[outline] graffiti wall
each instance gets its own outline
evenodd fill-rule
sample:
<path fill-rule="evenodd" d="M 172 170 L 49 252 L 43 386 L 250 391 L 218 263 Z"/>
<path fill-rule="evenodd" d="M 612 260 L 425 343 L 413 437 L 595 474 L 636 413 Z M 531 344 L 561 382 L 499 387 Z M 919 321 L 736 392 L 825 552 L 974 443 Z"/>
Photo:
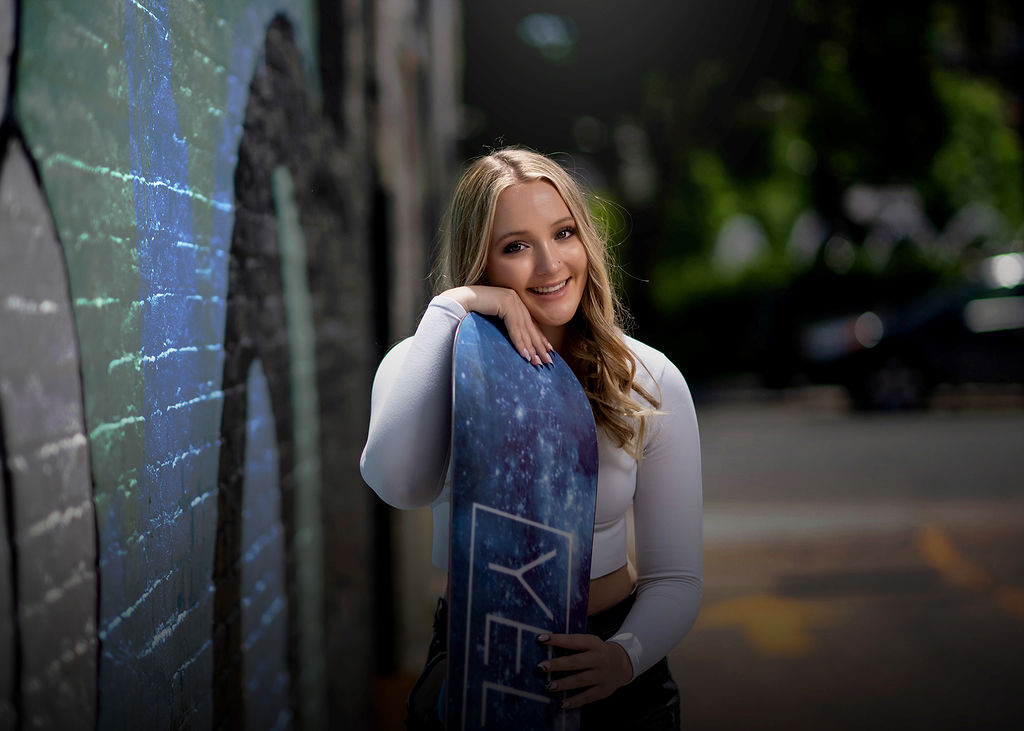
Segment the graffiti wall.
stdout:
<path fill-rule="evenodd" d="M 454 130 L 436 128 L 437 115 L 407 102 L 398 121 L 379 121 L 365 90 L 379 84 L 382 98 L 406 99 L 409 78 L 391 90 L 385 69 L 409 54 L 387 34 L 423 41 L 454 33 L 452 3 L 280 0 L 0 0 L 0 144 L 0 663 L 0 728 L 322 728 L 365 723 L 369 696 L 372 508 L 356 466 L 366 422 L 368 382 L 383 323 L 402 319 L 386 309 L 395 277 L 380 275 L 374 247 L 402 252 L 401 241 L 380 240 L 378 218 L 427 223 L 427 206 L 441 182 L 400 174 L 401 162 L 381 160 L 371 143 L 392 127 L 413 129 L 416 160 L 445 159 Z M 454 88 L 449 50 L 436 65 L 423 50 L 411 69 L 415 89 Z"/>

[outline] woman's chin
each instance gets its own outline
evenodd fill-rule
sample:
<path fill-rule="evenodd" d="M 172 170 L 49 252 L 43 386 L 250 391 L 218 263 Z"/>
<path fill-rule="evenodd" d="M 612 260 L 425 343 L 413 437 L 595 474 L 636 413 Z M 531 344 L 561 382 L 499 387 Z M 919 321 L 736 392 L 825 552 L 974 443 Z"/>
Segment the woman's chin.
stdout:
<path fill-rule="evenodd" d="M 561 328 L 567 325 L 573 318 L 575 312 L 569 313 L 552 313 L 546 312 L 544 313 L 532 312 L 534 319 L 540 327 L 557 328 Z"/>

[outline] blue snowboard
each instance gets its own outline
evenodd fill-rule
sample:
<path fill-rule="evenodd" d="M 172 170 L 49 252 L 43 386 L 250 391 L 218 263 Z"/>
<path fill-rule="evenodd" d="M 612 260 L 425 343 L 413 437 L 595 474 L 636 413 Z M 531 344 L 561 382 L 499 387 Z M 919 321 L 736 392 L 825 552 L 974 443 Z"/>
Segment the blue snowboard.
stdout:
<path fill-rule="evenodd" d="M 551 694 L 543 688 L 550 678 L 535 671 L 537 664 L 553 655 L 535 639 L 542 632 L 585 633 L 598 467 L 596 432 L 590 404 L 570 368 L 555 354 L 553 365 L 531 366 L 517 353 L 498 321 L 471 314 L 464 319 L 456 335 L 453 362 L 453 391 L 449 643 L 445 717 L 447 729 L 579 729 L 579 712 L 560 709 L 564 694 Z"/>

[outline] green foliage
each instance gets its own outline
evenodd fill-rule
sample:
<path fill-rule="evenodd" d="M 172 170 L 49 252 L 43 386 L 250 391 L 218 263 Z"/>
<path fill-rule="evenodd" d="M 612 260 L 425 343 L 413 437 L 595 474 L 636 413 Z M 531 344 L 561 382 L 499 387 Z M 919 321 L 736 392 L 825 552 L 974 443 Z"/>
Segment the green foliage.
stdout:
<path fill-rule="evenodd" d="M 882 223 L 878 208 L 906 189 L 918 196 L 927 222 L 917 231 L 932 229 L 939 237 L 966 204 L 982 203 L 1008 222 L 1007 232 L 1024 230 L 1024 158 L 1020 121 L 1009 113 L 1024 88 L 1006 70 L 1020 32 L 1020 15 L 1001 3 L 973 5 L 935 0 L 885 4 L 826 0 L 796 0 L 787 10 L 777 10 L 800 28 L 786 37 L 794 44 L 791 67 L 771 62 L 787 55 L 780 49 L 754 67 L 744 66 L 736 49 L 715 47 L 695 56 L 685 76 L 663 67 L 646 78 L 639 120 L 653 140 L 660 186 L 651 210 L 632 210 L 638 226 L 626 247 L 643 280 L 626 282 L 664 325 L 665 344 L 678 339 L 677 353 L 684 361 L 714 339 L 717 345 L 700 351 L 699 361 L 714 353 L 733 353 L 714 367 L 756 368 L 757 358 L 775 348 L 762 325 L 785 338 L 778 313 L 763 303 L 787 298 L 805 277 L 828 286 L 803 285 L 802 316 L 813 319 L 876 293 L 891 299 L 961 275 L 960 265 L 971 255 L 950 256 L 915 231 L 912 212 Z M 824 227 L 816 256 L 814 238 L 804 239 L 796 256 L 789 246 L 797 220 L 812 211 Z M 868 193 L 854 209 L 846 195 L 853 185 Z M 735 243 L 735 256 L 720 256 L 719 239 Z M 735 238 L 722 237 L 723 230 L 740 231 Z M 718 325 L 729 337 L 716 341 Z"/>
<path fill-rule="evenodd" d="M 931 171 L 931 184 L 951 211 L 955 211 L 972 202 L 988 203 L 1005 216 L 1012 226 L 1019 226 L 1024 220 L 1024 192 L 1021 173 L 1024 166 L 1021 141 L 1009 123 L 1009 104 L 1004 91 L 994 82 L 945 71 L 935 71 L 934 87 L 948 117 L 948 133 L 942 146 L 935 155 Z"/>
<path fill-rule="evenodd" d="M 611 192 L 603 192 L 599 194 L 595 192 L 587 197 L 587 207 L 599 234 L 606 243 L 610 261 L 610 275 L 614 287 L 621 292 L 623 287 L 622 274 L 622 246 L 629 236 L 630 219 L 627 210 L 613 198 Z"/>
<path fill-rule="evenodd" d="M 713 292 L 750 290 L 780 284 L 792 275 L 792 267 L 786 260 L 786 245 L 797 216 L 812 205 L 810 175 L 816 163 L 816 155 L 801 135 L 802 106 L 786 99 L 780 109 L 770 115 L 767 175 L 744 180 L 730 170 L 720 154 L 710 149 L 698 148 L 689 152 L 686 184 L 675 187 L 667 197 L 664 224 L 668 239 L 673 242 L 652 273 L 652 298 L 657 308 L 665 312 L 675 311 Z M 768 238 L 769 256 L 738 272 L 717 272 L 712 263 L 713 245 L 723 226 L 732 218 L 741 215 L 752 216 L 763 228 Z M 697 246 L 679 246 L 680 241 L 697 241 Z"/>

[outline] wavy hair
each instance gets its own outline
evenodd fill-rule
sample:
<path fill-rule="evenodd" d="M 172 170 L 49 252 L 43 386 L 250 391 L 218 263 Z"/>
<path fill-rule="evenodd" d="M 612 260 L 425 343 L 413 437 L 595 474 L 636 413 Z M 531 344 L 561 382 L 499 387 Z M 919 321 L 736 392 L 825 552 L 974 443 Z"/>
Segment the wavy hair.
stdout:
<path fill-rule="evenodd" d="M 581 187 L 572 176 L 557 163 L 544 155 L 522 148 L 512 147 L 497 150 L 471 162 L 459 181 L 441 223 L 439 253 L 433 274 L 435 294 L 453 287 L 480 284 L 484 279 L 488 249 L 498 197 L 508 187 L 525 182 L 546 181 L 557 190 L 574 219 L 578 235 L 586 251 L 588 276 L 578 311 L 568 326 L 566 342 L 562 355 L 580 381 L 591 405 L 596 423 L 620 446 L 637 459 L 641 457 L 648 417 L 660 406 L 659 400 L 636 381 L 638 365 L 644 367 L 624 342 L 622 324 L 623 311 L 609 276 L 610 264 L 606 239 L 591 214 Z M 633 398 L 633 393 L 639 395 L 649 407 Z"/>

